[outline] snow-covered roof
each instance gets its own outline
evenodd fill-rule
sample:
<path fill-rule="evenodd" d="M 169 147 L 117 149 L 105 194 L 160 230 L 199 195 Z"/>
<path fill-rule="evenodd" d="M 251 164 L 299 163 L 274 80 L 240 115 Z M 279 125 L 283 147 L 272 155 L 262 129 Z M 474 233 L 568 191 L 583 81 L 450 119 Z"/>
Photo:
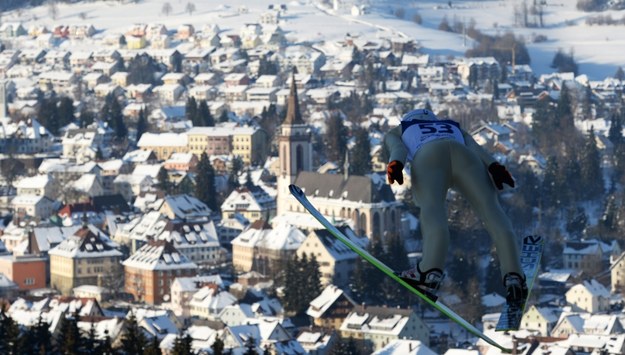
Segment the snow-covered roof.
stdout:
<path fill-rule="evenodd" d="M 121 257 L 122 253 L 118 250 L 114 248 L 112 243 L 104 234 L 99 232 L 95 233 L 87 226 L 85 225 L 58 245 L 50 250 L 48 254 L 70 258 L 89 258 L 112 257 Z"/>
<path fill-rule="evenodd" d="M 399 339 L 392 341 L 381 349 L 380 349 L 371 354 L 373 355 L 434 355 L 437 353 L 430 349 L 424 344 L 418 340 Z"/>
<path fill-rule="evenodd" d="M 342 295 L 347 298 L 350 302 L 354 303 L 342 290 L 334 285 L 328 285 L 322 292 L 321 294 L 311 301 L 307 310 L 305 313 L 314 318 L 318 318 L 322 316 L 339 298 Z"/>
<path fill-rule="evenodd" d="M 141 248 L 122 263 L 124 266 L 134 268 L 145 270 L 165 270 L 188 269 L 196 269 L 197 265 L 189 260 L 186 256 L 180 253 L 171 243 L 163 241 L 151 241 L 141 247 Z"/>
<path fill-rule="evenodd" d="M 137 144 L 137 146 L 141 148 L 148 147 L 157 147 L 161 146 L 170 147 L 187 147 L 187 135 L 180 133 L 151 133 L 147 132 L 142 135 Z"/>

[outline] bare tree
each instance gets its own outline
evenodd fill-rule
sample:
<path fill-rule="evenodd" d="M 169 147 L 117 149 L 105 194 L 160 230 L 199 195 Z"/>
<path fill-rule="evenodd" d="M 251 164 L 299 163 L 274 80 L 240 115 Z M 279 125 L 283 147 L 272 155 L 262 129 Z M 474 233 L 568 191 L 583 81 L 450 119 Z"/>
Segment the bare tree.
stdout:
<path fill-rule="evenodd" d="M 196 7 L 194 3 L 188 1 L 185 7 L 185 12 L 186 12 L 190 15 L 191 15 L 196 11 Z"/>
<path fill-rule="evenodd" d="M 171 13 L 173 9 L 170 3 L 168 2 L 167 2 L 163 4 L 161 11 L 161 13 L 167 16 L 169 16 Z"/>

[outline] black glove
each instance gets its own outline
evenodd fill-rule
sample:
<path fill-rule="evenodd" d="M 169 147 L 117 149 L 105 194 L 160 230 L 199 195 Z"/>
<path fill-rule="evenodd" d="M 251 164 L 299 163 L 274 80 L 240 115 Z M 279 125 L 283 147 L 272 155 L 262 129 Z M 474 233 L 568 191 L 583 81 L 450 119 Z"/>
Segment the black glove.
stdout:
<path fill-rule="evenodd" d="M 395 160 L 388 163 L 387 168 L 387 177 L 390 184 L 393 184 L 396 180 L 400 186 L 403 184 L 403 170 L 404 164 L 399 161 Z"/>
<path fill-rule="evenodd" d="M 503 184 L 505 183 L 511 187 L 515 187 L 515 183 L 511 175 L 504 166 L 497 162 L 493 162 L 488 168 L 488 170 L 491 175 L 496 186 L 499 190 L 503 190 Z"/>

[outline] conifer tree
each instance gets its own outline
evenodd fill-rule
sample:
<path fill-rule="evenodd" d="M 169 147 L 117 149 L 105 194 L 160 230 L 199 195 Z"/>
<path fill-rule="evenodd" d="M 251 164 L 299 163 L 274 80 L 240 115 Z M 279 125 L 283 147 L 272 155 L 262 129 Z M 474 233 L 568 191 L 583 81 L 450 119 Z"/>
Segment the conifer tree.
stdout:
<path fill-rule="evenodd" d="M 325 136 L 324 142 L 326 149 L 326 156 L 329 161 L 335 162 L 339 165 L 343 165 L 343 161 L 347 147 L 347 140 L 348 132 L 339 113 L 334 111 L 330 116 L 326 125 L 327 126 Z"/>
<path fill-rule="evenodd" d="M 30 335 L 29 337 L 32 348 L 32 353 L 41 354 L 52 354 L 53 349 L 52 342 L 52 336 L 49 330 L 49 324 L 43 320 L 42 316 L 40 314 L 36 324 L 32 326 L 29 330 Z"/>
<path fill-rule="evenodd" d="M 157 175 L 158 185 L 159 189 L 168 195 L 172 193 L 173 188 L 173 184 L 171 181 L 167 170 L 161 167 Z"/>
<path fill-rule="evenodd" d="M 147 344 L 144 350 L 143 355 L 160 355 L 163 353 L 162 352 L 160 348 L 160 344 L 158 338 L 155 336 L 151 338 L 151 339 Z"/>
<path fill-rule="evenodd" d="M 558 207 L 557 206 L 559 198 L 559 192 L 561 189 L 561 183 L 559 171 L 559 165 L 555 157 L 551 156 L 552 157 L 548 157 L 543 180 L 543 193 L 541 194 L 545 203 L 545 207 L 550 208 Z"/>
<path fill-rule="evenodd" d="M 250 336 L 246 341 L 245 343 L 245 347 L 246 351 L 242 354 L 245 355 L 258 355 L 258 353 L 256 351 L 256 342 L 255 338 Z"/>
<path fill-rule="evenodd" d="M 197 171 L 195 183 L 195 197 L 206 204 L 211 210 L 216 211 L 219 209 L 215 184 L 215 172 L 213 167 L 206 152 L 202 152 L 197 167 Z"/>
<path fill-rule="evenodd" d="M 369 135 L 366 129 L 362 128 L 356 129 L 354 134 L 355 138 L 355 143 L 351 153 L 352 158 L 350 163 L 351 173 L 362 176 L 371 173 L 372 166 L 371 157 L 371 144 L 369 139 Z"/>
<path fill-rule="evenodd" d="M 6 313 L 4 307 L 0 306 L 0 354 L 21 355 L 25 349 L 24 350 L 23 338 L 22 338 L 18 324 Z"/>
<path fill-rule="evenodd" d="M 222 110 L 222 111 L 219 117 L 219 122 L 224 123 L 229 121 L 229 114 L 226 110 Z"/>
<path fill-rule="evenodd" d="M 217 337 L 211 346 L 212 352 L 213 355 L 223 355 L 225 346 L 223 341 L 221 338 Z"/>
<path fill-rule="evenodd" d="M 136 131 L 136 142 L 139 142 L 140 139 L 144 132 L 145 133 L 148 129 L 148 124 L 145 113 L 143 109 L 142 108 L 139 112 Z"/>
<path fill-rule="evenodd" d="M 95 121 L 95 117 L 96 115 L 85 106 L 84 105 L 81 109 L 80 114 L 80 128 L 84 128 L 90 125 Z"/>
<path fill-rule="evenodd" d="M 60 119 L 59 112 L 57 104 L 57 100 L 55 96 L 48 98 L 43 98 L 38 111 L 37 116 L 41 124 L 49 130 L 53 135 L 58 135 L 59 131 L 62 126 L 62 123 Z"/>
<path fill-rule="evenodd" d="M 580 157 L 581 179 L 582 185 L 584 187 L 582 196 L 587 199 L 595 199 L 601 196 L 604 192 L 604 185 L 601 167 L 600 154 L 596 144 L 596 137 L 592 128 L 587 138 L 586 143 Z"/>
<path fill-rule="evenodd" d="M 97 338 L 97 334 L 94 321 L 93 323 L 92 321 L 88 332 L 87 333 L 83 343 L 84 343 L 82 347 L 82 353 L 87 354 L 96 354 L 96 351 L 99 346 L 99 342 Z"/>
<path fill-rule="evenodd" d="M 189 333 L 185 330 L 181 330 L 176 337 L 174 342 L 174 346 L 172 350 L 171 355 L 186 355 L 193 354 L 192 347 L 192 339 Z"/>
<path fill-rule="evenodd" d="M 197 113 L 198 109 L 197 103 L 194 97 L 190 96 L 187 100 L 185 107 L 185 119 L 191 121 L 194 127 L 196 126 L 200 126 Z"/>
<path fill-rule="evenodd" d="M 142 354 L 147 343 L 146 337 L 137 322 L 137 319 L 132 311 L 130 315 L 126 321 L 126 331 L 123 336 L 121 342 L 122 343 L 121 350 L 127 354 Z"/>
<path fill-rule="evenodd" d="M 201 100 L 198 106 L 197 113 L 197 120 L 199 125 L 202 126 L 211 127 L 215 126 L 215 120 L 210 111 L 207 103 L 206 100 Z"/>
<path fill-rule="evenodd" d="M 76 355 L 80 354 L 83 343 L 83 341 L 78 325 L 77 312 L 70 316 L 61 316 L 60 325 L 60 331 L 57 337 L 56 344 L 57 352 L 69 355 Z"/>

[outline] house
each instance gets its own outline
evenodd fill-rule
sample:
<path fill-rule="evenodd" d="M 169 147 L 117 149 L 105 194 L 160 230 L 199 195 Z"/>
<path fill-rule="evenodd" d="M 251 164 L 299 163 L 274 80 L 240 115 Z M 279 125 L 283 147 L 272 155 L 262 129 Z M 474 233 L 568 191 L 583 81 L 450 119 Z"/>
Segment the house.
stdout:
<path fill-rule="evenodd" d="M 222 218 L 231 218 L 237 213 L 249 220 L 254 221 L 260 219 L 269 220 L 275 216 L 276 212 L 276 207 L 275 198 L 271 197 L 263 188 L 253 185 L 247 186 L 235 189 L 224 201 L 221 206 Z"/>
<path fill-rule="evenodd" d="M 474 57 L 472 58 L 462 58 L 457 65 L 457 71 L 461 80 L 464 85 L 473 86 L 480 85 L 478 86 L 483 86 L 490 81 L 497 82 L 501 76 L 501 68 L 495 57 Z"/>
<path fill-rule="evenodd" d="M 521 328 L 534 331 L 538 331 L 541 336 L 549 336 L 556 325 L 558 319 L 559 313 L 557 309 L 545 307 L 537 307 L 536 305 L 532 305 L 522 316 L 521 324 Z"/>
<path fill-rule="evenodd" d="M 199 160 L 197 156 L 191 153 L 174 153 L 164 162 L 163 167 L 168 170 L 188 171 L 195 172 Z"/>
<path fill-rule="evenodd" d="M 554 327 L 550 335 L 553 337 L 560 337 L 565 338 L 571 335 L 576 334 L 583 334 L 584 330 L 583 328 L 584 320 L 580 314 L 576 313 L 567 313 L 561 315 L 557 323 Z"/>
<path fill-rule="evenodd" d="M 340 328 L 341 337 L 346 338 L 353 338 L 358 341 L 361 341 L 375 351 L 379 350 L 388 344 L 396 340 L 404 339 L 411 340 L 418 340 L 427 346 L 429 342 L 430 331 L 428 326 L 417 314 L 415 310 L 409 309 L 378 307 L 373 307 L 369 306 L 363 307 L 359 306 L 347 315 Z"/>
<path fill-rule="evenodd" d="M 297 340 L 306 351 L 311 355 L 323 355 L 328 354 L 337 340 L 337 336 L 336 333 L 327 332 L 323 331 L 303 331 L 297 336 Z"/>
<path fill-rule="evenodd" d="M 177 277 L 173 282 L 171 288 L 171 304 L 173 312 L 180 317 L 190 317 L 190 308 L 189 303 L 193 295 L 204 286 L 213 284 L 219 287 L 223 286 L 223 281 L 219 275 L 213 275 L 209 276 Z"/>
<path fill-rule="evenodd" d="M 37 175 L 30 177 L 21 178 L 16 184 L 17 194 L 20 195 L 25 195 L 44 196 L 54 200 L 58 196 L 60 187 L 56 180 L 52 176 L 45 174 L 47 175 Z"/>
<path fill-rule="evenodd" d="M 573 241 L 566 241 L 562 254 L 564 267 L 570 269 L 582 271 L 587 275 L 595 275 L 608 268 L 609 264 L 610 254 L 615 256 L 620 254 L 620 249 L 617 243 L 609 244 L 596 239 Z"/>
<path fill-rule="evenodd" d="M 321 328 L 339 330 L 341 325 L 345 319 L 346 315 L 353 311 L 357 304 L 346 294 L 339 288 L 331 284 L 324 288 L 321 294 L 311 301 L 306 314 L 312 317 L 314 325 Z"/>
<path fill-rule="evenodd" d="M 117 250 L 105 234 L 94 227 L 83 225 L 80 229 L 48 252 L 50 256 L 50 285 L 58 290 L 64 295 L 70 295 L 74 288 L 83 285 L 93 285 L 111 288 L 121 287 L 121 282 L 118 286 L 121 274 L 119 264 L 123 254 Z"/>
<path fill-rule="evenodd" d="M 2 121 L 0 123 L 0 152 L 4 153 L 23 154 L 32 154 L 49 152 L 53 146 L 55 138 L 48 130 L 35 119 L 29 119 L 13 123 Z"/>
<path fill-rule="evenodd" d="M 619 292 L 625 285 L 625 251 L 613 261 L 610 267 L 611 279 L 611 292 Z"/>
<path fill-rule="evenodd" d="M 216 284 L 209 284 L 201 288 L 195 293 L 193 295 L 189 301 L 190 315 L 194 317 L 198 317 L 202 319 L 213 320 L 217 319 L 218 316 L 225 307 L 235 304 L 238 300 L 233 295 L 226 291 L 221 289 Z"/>
<path fill-rule="evenodd" d="M 280 269 L 282 264 L 293 257 L 294 253 L 301 244 L 305 238 L 304 234 L 298 229 L 287 225 L 281 225 L 273 229 L 261 219 L 252 224 L 249 228 L 231 242 L 233 255 L 233 265 L 236 270 L 241 271 L 257 271 L 265 275 L 274 276 Z"/>
<path fill-rule="evenodd" d="M 53 215 L 56 208 L 56 202 L 45 196 L 29 195 L 19 195 L 11 200 L 11 207 L 17 215 L 22 217 L 29 216 L 38 219 L 43 220 Z"/>
<path fill-rule="evenodd" d="M 610 298 L 610 294 L 606 287 L 599 283 L 597 280 L 592 279 L 589 281 L 585 281 L 572 287 L 565 295 L 566 301 L 576 309 L 585 311 L 590 313 L 605 312 L 610 310 L 610 306 L 609 302 Z"/>
<path fill-rule="evenodd" d="M 133 200 L 137 196 L 143 192 L 147 191 L 151 188 L 154 183 L 154 179 L 149 176 L 142 175 L 142 176 L 130 174 L 119 174 L 113 181 L 113 191 L 114 193 L 122 195 L 125 200 L 129 202 Z"/>
<path fill-rule="evenodd" d="M 181 220 L 187 222 L 194 222 L 201 221 L 203 222 L 210 221 L 210 217 L 212 212 L 206 204 L 194 197 L 184 194 L 179 195 L 171 195 L 165 197 L 162 205 L 159 210 L 159 212 L 171 220 Z"/>
<path fill-rule="evenodd" d="M 172 244 L 166 241 L 161 240 L 157 241 L 150 241 L 138 250 L 122 263 L 124 267 L 125 281 L 125 291 L 133 295 L 136 300 L 150 304 L 159 304 L 169 297 L 171 289 L 171 284 L 176 277 L 187 277 L 194 276 L 197 272 L 197 265 L 189 260 L 186 256 L 182 255 Z"/>
<path fill-rule="evenodd" d="M 64 191 L 66 192 L 70 191 L 73 193 L 77 193 L 82 196 L 80 196 L 80 200 L 84 199 L 88 200 L 93 197 L 98 196 L 104 195 L 104 189 L 103 185 L 99 176 L 94 174 L 84 174 L 77 180 L 73 181 L 65 187 Z M 65 197 L 67 198 L 67 193 Z"/>
<path fill-rule="evenodd" d="M 248 341 L 254 340 L 254 349 L 257 353 L 261 353 L 266 349 L 272 353 L 283 354 L 303 355 L 307 353 L 298 342 L 293 339 L 289 333 L 279 321 L 274 319 L 260 319 L 254 324 L 250 324 L 228 327 L 224 331 L 223 338 L 225 349 L 230 349 L 243 351 L 247 346 Z"/>
<path fill-rule="evenodd" d="M 309 255 L 314 255 L 320 265 L 321 281 L 322 285 L 334 284 L 340 287 L 348 285 L 350 276 L 353 272 L 356 261 L 360 260 L 357 254 L 344 244 L 336 240 L 327 230 L 315 229 L 308 234 L 306 238 L 297 250 L 296 254 L 301 258 L 304 254 Z M 362 245 L 362 242 L 349 227 L 339 227 L 340 230 L 357 245 Z"/>

